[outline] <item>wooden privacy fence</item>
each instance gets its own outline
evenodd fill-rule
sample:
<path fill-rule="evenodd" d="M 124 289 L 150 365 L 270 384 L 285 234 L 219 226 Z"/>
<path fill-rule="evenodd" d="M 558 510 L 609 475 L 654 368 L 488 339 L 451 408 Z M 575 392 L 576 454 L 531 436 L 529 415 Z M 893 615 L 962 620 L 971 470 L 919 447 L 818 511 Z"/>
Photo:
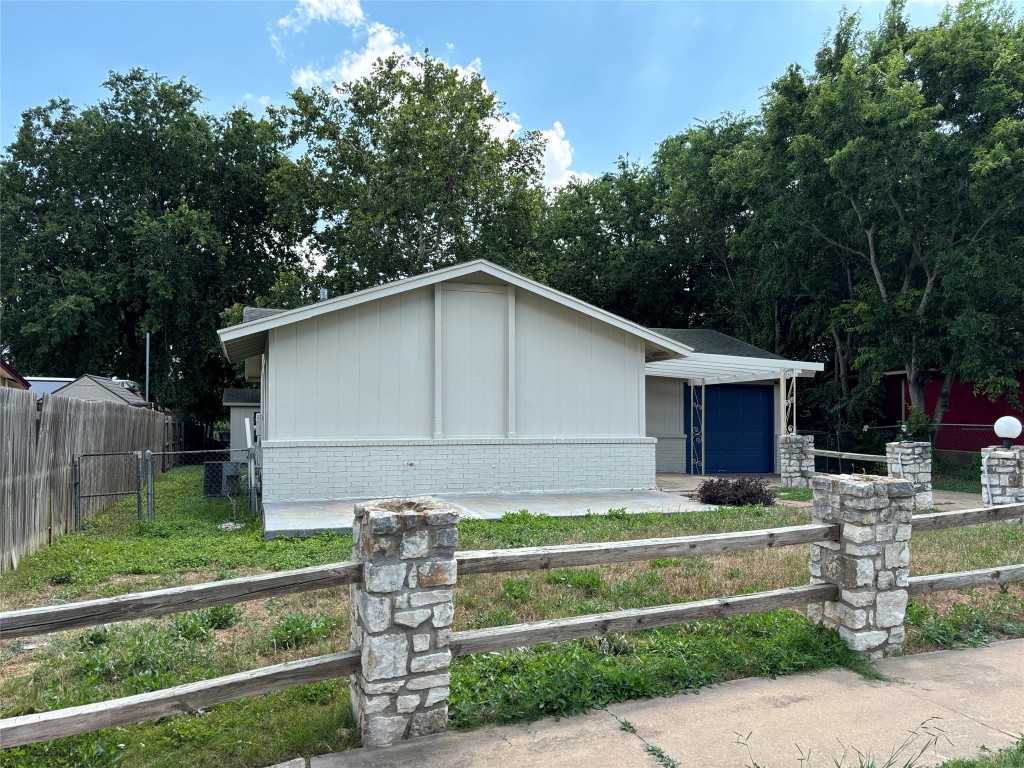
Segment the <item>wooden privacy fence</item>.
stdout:
<path fill-rule="evenodd" d="M 35 392 L 2 388 L 0 393 L 0 541 L 2 548 L 0 571 L 13 569 L 24 556 L 32 553 L 75 527 L 73 457 L 83 454 L 100 454 L 163 449 L 168 416 L 160 412 L 109 402 L 96 402 L 67 397 L 44 396 L 41 410 L 37 410 Z M 110 505 L 111 499 L 88 499 L 81 512 L 84 520 Z M 125 473 L 122 467 L 111 464 L 109 471 L 119 478 Z M 101 488 L 105 479 L 101 475 L 90 480 Z"/>
<path fill-rule="evenodd" d="M 355 691 L 367 686 L 365 665 L 380 665 L 380 658 L 365 651 L 383 630 L 392 641 L 430 626 L 429 619 L 416 630 L 408 615 L 433 600 L 434 632 L 444 632 L 444 648 L 425 648 L 403 668 L 444 692 L 439 700 L 427 695 L 424 704 L 447 715 L 447 667 L 451 657 L 751 613 L 786 607 L 824 606 L 824 616 L 851 590 L 874 590 L 876 586 L 850 584 L 841 567 L 834 582 L 813 577 L 810 585 L 700 601 L 447 633 L 454 576 L 445 579 L 443 561 L 401 560 L 428 554 L 431 543 L 452 561 L 462 575 L 570 567 L 735 552 L 811 543 L 813 575 L 814 548 L 829 548 L 839 559 L 866 547 L 859 523 L 840 521 L 745 532 L 617 542 L 454 553 L 455 537 L 438 530 L 422 531 L 400 521 L 397 528 L 385 518 L 395 514 L 393 501 L 378 521 L 367 515 L 356 541 L 361 560 L 0 614 L 0 639 L 11 639 L 111 622 L 154 617 L 218 605 L 353 584 L 353 650 L 275 665 L 124 698 L 0 720 L 0 741 L 6 746 L 26 744 L 191 711 L 228 701 L 353 674 Z M 906 578 L 902 588 L 909 595 L 980 586 L 1001 585 L 1024 580 L 1024 564 Z M 1008 520 L 1024 516 L 1024 503 L 1005 506 L 918 516 L 912 520 L 913 533 Z M 393 601 L 398 606 L 385 622 L 378 595 L 388 579 L 394 579 Z M 374 743 L 372 713 L 358 713 L 364 744 Z M 418 574 L 419 582 L 396 567 L 405 563 Z M 887 637 L 902 631 L 903 612 Z M 441 671 L 433 673 L 425 660 L 436 659 Z M 878 596 L 876 624 L 885 608 Z M 415 726 L 394 737 L 420 733 Z M 393 694 L 399 684 L 388 680 Z M 881 527 L 898 524 L 882 519 Z M 454 531 L 454 513 L 447 528 Z"/>

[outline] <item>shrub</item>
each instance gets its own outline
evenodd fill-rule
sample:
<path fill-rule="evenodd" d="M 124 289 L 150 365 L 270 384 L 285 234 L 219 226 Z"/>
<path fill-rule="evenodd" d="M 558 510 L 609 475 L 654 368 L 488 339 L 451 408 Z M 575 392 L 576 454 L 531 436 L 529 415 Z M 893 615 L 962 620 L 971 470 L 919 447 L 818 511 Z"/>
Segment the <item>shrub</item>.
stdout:
<path fill-rule="evenodd" d="M 745 506 L 750 505 L 769 506 L 775 502 L 775 492 L 769 487 L 767 481 L 751 477 L 742 477 L 735 479 L 724 478 L 704 480 L 697 489 L 696 496 L 701 503 L 724 506 Z"/>

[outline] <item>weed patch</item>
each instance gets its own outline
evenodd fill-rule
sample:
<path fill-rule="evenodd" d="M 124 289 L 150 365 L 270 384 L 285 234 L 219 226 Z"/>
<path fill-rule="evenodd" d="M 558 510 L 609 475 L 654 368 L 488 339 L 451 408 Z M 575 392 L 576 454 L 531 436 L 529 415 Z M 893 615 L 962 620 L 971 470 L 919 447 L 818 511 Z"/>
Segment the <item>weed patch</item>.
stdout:
<path fill-rule="evenodd" d="M 488 722 L 510 722 L 550 716 L 569 716 L 618 701 L 665 695 L 682 690 L 691 690 L 738 677 L 779 675 L 840 665 L 864 674 L 873 672 L 868 662 L 845 646 L 836 633 L 811 623 L 795 611 L 775 611 L 767 613 L 635 633 L 623 644 L 607 638 L 575 641 L 463 658 L 453 663 L 450 714 L 454 726 L 467 729 Z"/>

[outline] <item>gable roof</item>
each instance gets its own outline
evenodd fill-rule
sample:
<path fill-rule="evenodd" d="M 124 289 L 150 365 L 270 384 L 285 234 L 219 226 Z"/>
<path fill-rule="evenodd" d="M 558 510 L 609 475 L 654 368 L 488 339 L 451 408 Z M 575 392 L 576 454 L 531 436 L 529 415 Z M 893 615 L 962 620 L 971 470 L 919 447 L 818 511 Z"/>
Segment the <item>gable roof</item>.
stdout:
<path fill-rule="evenodd" d="M 232 363 L 264 353 L 270 330 L 404 292 L 471 275 L 480 274 L 529 292 L 598 320 L 645 341 L 648 360 L 668 360 L 686 356 L 692 351 L 690 347 L 601 309 L 485 260 L 481 259 L 448 267 L 326 300 L 300 308 L 272 313 L 218 331 L 224 353 Z"/>
<path fill-rule="evenodd" d="M 655 328 L 653 330 L 660 334 L 690 346 L 698 353 L 781 360 L 785 359 L 778 355 L 723 333 L 709 329 L 677 329 Z"/>
<path fill-rule="evenodd" d="M 222 398 L 222 404 L 225 406 L 259 406 L 261 402 L 261 392 L 259 388 L 224 388 Z"/>
<path fill-rule="evenodd" d="M 149 403 L 142 397 L 127 389 L 111 379 L 89 374 L 85 374 L 80 377 L 54 391 L 52 395 L 58 395 L 64 390 L 80 382 L 90 382 L 106 390 L 128 405 L 135 407 L 149 407 Z"/>
<path fill-rule="evenodd" d="M 5 361 L 0 358 L 0 378 L 6 379 L 14 382 L 22 388 L 26 390 L 30 389 L 30 383 L 16 371 Z"/>

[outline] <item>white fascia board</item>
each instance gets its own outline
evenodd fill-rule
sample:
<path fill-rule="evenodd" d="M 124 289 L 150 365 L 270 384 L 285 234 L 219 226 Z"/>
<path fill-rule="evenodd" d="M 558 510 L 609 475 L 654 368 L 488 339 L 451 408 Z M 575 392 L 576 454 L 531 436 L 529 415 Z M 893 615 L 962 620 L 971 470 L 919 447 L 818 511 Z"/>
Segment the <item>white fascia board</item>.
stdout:
<path fill-rule="evenodd" d="M 821 371 L 825 368 L 823 363 L 772 358 L 745 357 L 728 355 L 720 355 L 695 352 L 687 355 L 686 362 L 703 362 L 722 365 L 740 365 L 748 367 L 781 370 L 794 370 Z"/>
<path fill-rule="evenodd" d="M 227 358 L 233 362 L 264 351 L 267 333 L 273 329 L 418 288 L 481 272 L 604 322 L 629 334 L 641 338 L 664 359 L 675 359 L 692 354 L 692 348 L 663 336 L 618 316 L 481 259 L 402 279 L 314 304 L 218 330 L 222 348 Z"/>

